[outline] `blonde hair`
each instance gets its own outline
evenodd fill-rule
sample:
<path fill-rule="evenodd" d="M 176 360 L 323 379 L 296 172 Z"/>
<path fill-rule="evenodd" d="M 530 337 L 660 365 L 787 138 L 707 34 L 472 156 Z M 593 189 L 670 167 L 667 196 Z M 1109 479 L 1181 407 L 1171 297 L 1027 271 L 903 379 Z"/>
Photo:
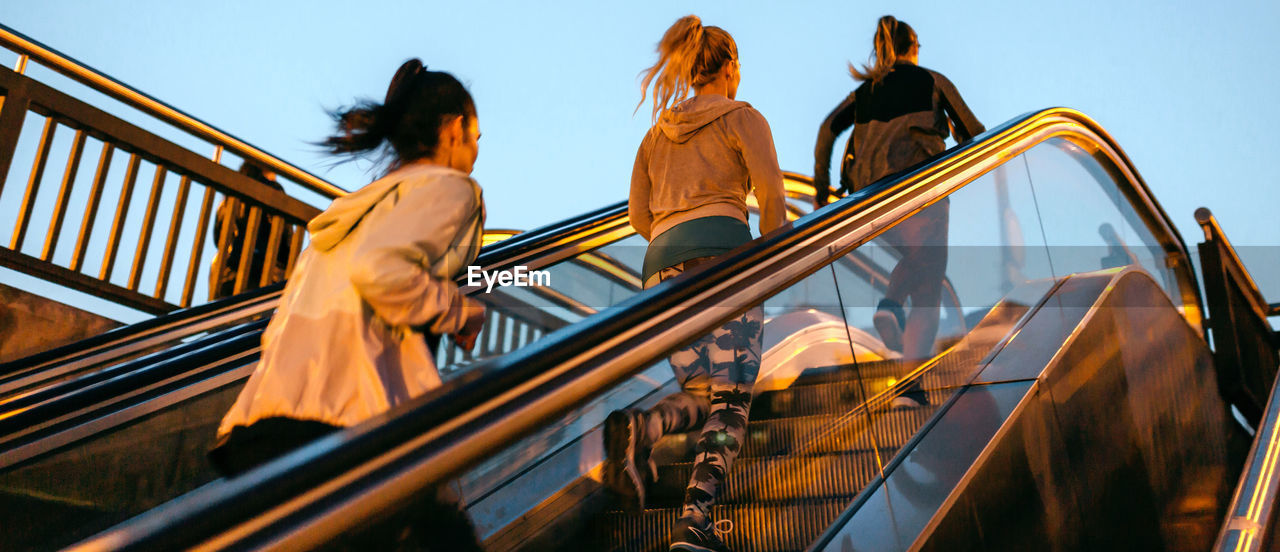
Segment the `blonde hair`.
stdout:
<path fill-rule="evenodd" d="M 858 81 L 867 81 L 878 82 L 891 71 L 899 56 L 906 54 L 917 45 L 918 41 L 916 33 L 907 23 L 899 21 L 891 15 L 885 15 L 878 20 L 877 28 L 873 41 L 873 63 L 864 66 L 860 72 L 852 63 L 849 63 L 849 70 L 853 78 Z"/>
<path fill-rule="evenodd" d="M 701 86 L 711 81 L 726 63 L 737 59 L 737 48 L 733 38 L 723 29 L 713 26 L 704 27 L 697 16 L 689 15 L 676 21 L 664 34 L 656 49 L 659 57 L 656 63 L 643 72 L 642 96 L 636 110 L 645 102 L 650 84 L 652 83 L 653 117 L 655 122 L 673 101 L 678 102 L 686 98 L 691 88 Z"/>

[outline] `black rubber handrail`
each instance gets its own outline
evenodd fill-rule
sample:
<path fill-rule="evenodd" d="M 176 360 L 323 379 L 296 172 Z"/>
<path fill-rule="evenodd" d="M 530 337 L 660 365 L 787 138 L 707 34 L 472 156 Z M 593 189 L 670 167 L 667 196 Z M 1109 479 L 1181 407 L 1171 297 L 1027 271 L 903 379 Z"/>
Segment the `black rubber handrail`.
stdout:
<path fill-rule="evenodd" d="M 993 161 L 1013 148 L 1015 138 L 1046 140 L 1039 132 L 1068 127 L 1111 148 L 1134 177 L 1129 183 L 1166 248 L 1189 259 L 1180 236 L 1118 147 L 1098 125 L 1078 112 L 1059 108 L 1029 114 L 999 126 L 925 164 L 886 179 L 725 255 L 722 259 L 632 297 L 612 309 L 548 335 L 543 340 L 508 355 L 485 361 L 472 373 L 359 426 L 322 440 L 241 477 L 212 484 L 84 543 L 92 548 L 129 549 L 191 547 L 235 529 L 235 546 L 252 546 L 270 539 L 308 538 L 306 530 L 328 522 L 328 530 L 343 527 L 340 514 L 356 513 L 344 523 L 354 523 L 374 509 L 404 500 L 407 494 L 462 470 L 467 459 L 519 437 L 519 433 L 644 368 L 650 360 L 714 327 L 732 313 L 708 312 L 709 307 L 746 295 L 765 297 L 795 283 L 877 235 L 880 231 L 972 181 L 965 169 Z M 325 498 L 293 499 L 346 473 L 341 482 L 326 486 Z M 510 433 L 484 431 L 505 424 L 519 426 Z M 783 277 L 773 273 L 780 267 L 791 267 Z"/>
<path fill-rule="evenodd" d="M 24 410 L 15 410 L 0 420 L 0 454 L 39 439 L 68 425 L 73 425 L 81 420 L 65 420 L 52 425 L 45 425 L 88 408 L 106 405 L 142 389 L 191 372 L 192 365 L 204 365 L 260 348 L 261 340 L 256 330 L 266 326 L 266 320 L 250 323 L 251 329 L 217 342 L 209 342 L 162 361 L 150 364 L 144 369 L 121 373 L 108 373 L 100 381 L 70 391 L 54 400 L 38 404 Z"/>
<path fill-rule="evenodd" d="M 199 339 L 101 370 L 57 382 L 47 387 L 15 395 L 0 404 L 0 454 L 60 431 L 69 424 L 55 421 L 78 412 L 100 412 L 100 408 L 114 398 L 180 375 L 183 366 L 196 379 L 216 376 L 207 369 L 217 363 L 206 362 L 209 356 L 199 352 L 213 350 L 222 355 L 238 355 L 257 348 L 267 320 L 260 320 L 230 327 Z M 615 204 L 514 236 L 484 248 L 476 263 L 490 271 L 513 257 L 528 259 L 559 254 L 562 249 L 575 250 L 578 238 L 595 236 L 601 227 L 615 226 L 626 217 L 625 204 Z M 259 290 L 221 301 L 229 310 L 256 300 L 278 301 L 281 284 L 276 284 L 275 291 Z M 133 333 L 144 333 L 158 327 L 167 327 L 173 332 L 182 332 L 181 318 L 161 317 L 169 320 L 139 324 L 143 328 Z"/>
<path fill-rule="evenodd" d="M 0 365 L 0 382 L 34 374 L 62 364 L 80 361 L 98 355 L 109 356 L 112 350 L 143 341 L 171 342 L 195 333 L 190 327 L 203 321 L 226 316 L 238 310 L 249 309 L 255 312 L 262 311 L 262 301 L 278 302 L 284 283 L 276 284 L 119 328 L 35 355 Z M 518 234 L 484 248 L 476 261 L 478 265 L 488 267 L 506 263 L 506 259 L 525 258 L 543 253 L 546 248 L 593 233 L 601 227 L 618 224 L 626 214 L 625 202 L 602 208 L 530 231 Z M 112 358 L 94 359 L 105 363 Z"/>
<path fill-rule="evenodd" d="M 23 428 L 38 421 L 30 417 L 41 411 L 36 405 L 46 404 L 85 388 L 91 387 L 127 374 L 145 371 L 150 366 L 167 362 L 176 358 L 185 358 L 186 354 L 239 337 L 247 333 L 254 333 L 256 337 L 266 325 L 266 321 L 257 321 L 231 327 L 200 339 L 169 348 L 151 355 L 132 360 L 89 374 L 15 396 L 0 402 L 0 439 L 10 431 Z M 128 392 L 127 387 L 118 392 Z"/>
<path fill-rule="evenodd" d="M 521 233 L 486 247 L 477 259 L 476 263 L 482 265 L 497 265 L 499 260 L 522 257 L 552 245 L 574 235 L 588 234 L 601 227 L 619 223 L 626 216 L 628 204 L 624 201 L 613 204 L 558 222 L 550 224 L 528 232 Z"/>
<path fill-rule="evenodd" d="M 283 288 L 284 283 L 278 283 L 230 297 L 223 298 L 197 306 L 183 309 L 118 328 L 65 345 L 0 365 L 0 379 L 22 373 L 37 371 L 58 364 L 82 359 L 125 344 L 152 337 L 211 318 L 219 317 L 272 296 L 278 296 Z"/>

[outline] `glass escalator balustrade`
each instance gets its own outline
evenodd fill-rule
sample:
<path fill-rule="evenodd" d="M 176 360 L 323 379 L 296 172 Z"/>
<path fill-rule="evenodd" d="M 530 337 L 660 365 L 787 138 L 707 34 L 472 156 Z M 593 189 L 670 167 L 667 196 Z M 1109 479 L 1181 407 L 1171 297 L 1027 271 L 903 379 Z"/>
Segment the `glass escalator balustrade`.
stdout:
<path fill-rule="evenodd" d="M 906 549 L 963 472 L 944 461 L 950 438 L 973 449 L 965 428 L 982 426 L 989 436 L 1031 383 L 1035 367 L 1022 380 L 990 384 L 986 395 L 973 385 L 989 358 L 1008 344 L 1021 323 L 1058 288 L 1077 275 L 1126 269 L 1146 271 L 1194 327 L 1199 321 L 1179 239 L 1153 203 L 1144 203 L 1140 180 L 1115 163 L 1125 163 L 1082 115 L 1051 109 L 1010 123 L 935 163 L 943 169 L 920 196 L 931 202 L 874 222 L 889 224 L 865 242 L 821 231 L 845 226 L 821 217 L 822 229 L 798 223 L 795 233 L 822 238 L 821 257 L 797 245 L 805 270 L 761 297 L 704 307 L 689 318 L 726 320 L 758 305 L 764 312 L 762 364 L 745 439 L 713 513 L 729 545 L 739 551 L 796 550 L 823 543 L 833 548 Z M 631 376 L 570 395 L 587 397 L 561 416 L 527 419 L 540 426 L 520 439 L 488 445 L 500 448 L 454 471 L 450 480 L 490 550 L 540 550 L 572 548 L 583 550 L 664 550 L 690 473 L 693 436 L 677 433 L 663 437 L 652 449 L 659 468 L 644 511 L 633 511 L 602 488 L 602 424 L 612 410 L 650 407 L 678 389 L 666 357 L 673 351 L 665 345 L 635 354 L 649 361 Z M 537 288 L 501 288 L 489 299 L 511 322 L 493 327 L 492 345 L 475 356 L 497 356 L 525 331 L 514 320 L 545 332 L 601 314 L 636 292 L 633 280 L 644 244 L 633 239 L 597 251 L 605 263 L 585 259 L 554 269 L 553 278 L 586 283 L 578 295 L 538 293 Z M 885 540 L 857 545 L 848 540 L 824 541 L 833 523 L 842 524 L 894 473 L 897 491 L 883 496 Z M 357 533 L 365 527 L 352 521 L 337 525 L 312 522 L 309 529 Z M 750 289 L 775 275 L 747 269 L 737 289 Z M 862 196 L 866 212 L 893 212 L 893 201 Z M 976 420 L 939 422 L 938 413 L 954 411 L 978 416 Z M 1040 124 L 1084 129 L 1036 135 Z M 1087 309 L 1089 305 L 1056 304 L 1057 312 Z M 591 334 L 584 323 L 563 336 Z M 710 268 L 702 276 L 726 279 Z M 394 485 L 397 475 L 374 485 Z M 393 508 L 371 515 L 394 516 Z M 1059 303 L 1076 296 L 1059 293 Z M 699 336 L 680 335 L 686 344 Z"/>
<path fill-rule="evenodd" d="M 905 536 L 919 531 L 930 515 L 913 502 L 923 495 L 939 502 L 958 478 L 954 466 L 924 459 L 903 464 L 908 453 L 923 452 L 912 441 L 933 415 L 979 373 L 983 361 L 1056 284 L 1071 275 L 1134 265 L 1151 274 L 1176 305 L 1183 296 L 1165 250 L 1099 160 L 1073 141 L 1053 137 L 987 172 L 933 205 L 765 301 L 764 352 L 745 444 L 720 495 L 713 517 L 733 522 L 725 541 L 736 551 L 805 550 L 849 507 L 868 484 L 902 465 L 914 471 L 914 487 L 892 496 L 888 509 L 911 521 L 899 530 Z M 613 409 L 648 408 L 678 388 L 667 361 L 663 359 L 465 473 L 457 481 L 466 506 L 491 550 L 542 550 L 571 538 L 583 550 L 663 550 L 689 481 L 694 434 L 668 435 L 653 448 L 659 467 L 644 512 L 629 512 L 602 488 L 602 423 Z M 897 286 L 922 286 L 919 304 L 909 292 L 904 305 L 907 326 L 937 324 L 936 335 L 900 328 L 907 343 L 888 346 L 874 319 L 897 269 L 918 274 L 931 270 L 920 261 L 942 263 L 944 281 L 921 284 L 899 274 Z M 1020 382 L 970 396 L 958 410 L 983 413 L 996 427 L 1029 384 Z M 923 354 L 903 356 L 912 339 L 928 342 L 914 347 Z M 975 410 L 970 404 L 983 400 L 995 406 Z M 938 431 L 964 431 L 950 422 Z"/>

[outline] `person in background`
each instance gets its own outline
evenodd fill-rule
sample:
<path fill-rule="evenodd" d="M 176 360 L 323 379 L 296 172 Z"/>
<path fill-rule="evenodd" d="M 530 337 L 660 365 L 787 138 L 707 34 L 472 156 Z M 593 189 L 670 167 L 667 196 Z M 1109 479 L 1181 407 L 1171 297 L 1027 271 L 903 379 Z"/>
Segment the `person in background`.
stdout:
<path fill-rule="evenodd" d="M 212 239 L 218 252 L 211 268 L 210 300 L 232 296 L 249 223 L 249 208 L 242 200 L 228 195 L 218 206 L 212 231 Z M 260 218 L 243 291 L 259 288 L 271 236 L 271 217 L 264 213 Z M 282 229 L 281 235 L 274 260 L 270 268 L 269 284 L 285 280 L 293 230 L 286 224 Z M 239 169 L 239 173 L 282 192 L 284 188 L 277 182 L 275 173 L 267 171 L 245 160 Z M 226 237 L 221 239 L 225 228 Z"/>
<path fill-rule="evenodd" d="M 649 243 L 642 272 L 646 288 L 674 277 L 752 239 L 747 216 L 746 197 L 753 187 L 761 209 L 759 229 L 763 235 L 785 224 L 783 179 L 767 120 L 749 104 L 735 99 L 740 78 L 737 47 L 731 35 L 719 27 L 703 26 L 698 16 L 684 16 L 667 30 L 658 46 L 658 61 L 644 73 L 643 96 L 653 83 L 653 125 L 641 142 L 632 173 L 629 207 L 630 223 Z M 663 434 L 699 430 L 693 469 L 679 517 L 672 530 L 670 550 L 728 550 L 714 531 L 710 510 L 744 441 L 751 396 L 761 357 L 762 310 L 758 304 L 670 357 L 670 364 L 682 389 L 647 411 L 622 410 L 611 413 L 605 423 L 605 484 L 634 507 L 644 508 L 646 486 L 656 473 L 648 451 Z"/>
<path fill-rule="evenodd" d="M 473 346 L 484 319 L 485 307 L 460 291 L 453 278 L 474 260 L 480 249 L 485 208 L 480 187 L 470 176 L 478 153 L 478 118 L 471 95 L 452 74 L 427 70 L 417 58 L 405 62 L 393 76 L 383 104 L 367 102 L 335 115 L 339 132 L 323 142 L 333 154 L 356 156 L 381 153 L 390 165 L 387 175 L 336 201 L 307 225 L 311 244 L 301 253 L 275 313 L 263 335 L 262 358 L 218 429 L 218 444 L 209 457 L 227 475 L 239 474 L 319 437 L 362 422 L 442 384 L 426 336 L 447 335 L 466 350 Z M 427 498 L 408 522 L 422 531 L 391 531 L 400 538 L 421 539 L 416 545 L 386 544 L 395 548 L 420 546 L 433 550 L 480 550 L 466 514 L 444 504 L 451 498 Z"/>
<path fill-rule="evenodd" d="M 879 19 L 874 39 L 874 62 L 860 70 L 850 64 L 851 76 L 861 83 L 821 124 L 815 148 L 814 182 L 817 208 L 827 204 L 830 181 L 830 160 L 835 138 L 852 125 L 853 131 L 846 148 L 840 174 L 840 190 L 847 192 L 859 191 L 880 179 L 938 155 L 945 150 L 944 139 L 951 133 L 961 143 L 984 131 L 983 126 L 970 111 L 951 82 L 941 74 L 917 65 L 920 45 L 914 30 L 906 23 L 887 15 Z M 949 199 L 945 198 L 883 233 L 882 239 L 903 254 L 891 274 L 884 298 L 879 303 L 872 321 L 887 347 L 903 353 L 904 358 L 917 360 L 931 358 L 939 322 L 939 310 L 943 279 L 946 272 Z M 927 399 L 917 385 L 898 399 L 898 406 L 924 403 Z M 910 315 L 903 307 L 910 300 Z"/>

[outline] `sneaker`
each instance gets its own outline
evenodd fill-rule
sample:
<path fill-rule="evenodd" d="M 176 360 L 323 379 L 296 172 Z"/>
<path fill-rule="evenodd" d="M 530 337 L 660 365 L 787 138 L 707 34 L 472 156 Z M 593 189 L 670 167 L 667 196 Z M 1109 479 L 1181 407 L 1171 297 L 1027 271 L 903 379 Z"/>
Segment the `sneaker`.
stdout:
<path fill-rule="evenodd" d="M 643 442 L 644 430 L 642 426 L 643 413 L 632 410 L 619 410 L 611 413 L 605 421 L 604 436 L 606 456 L 604 474 L 604 485 L 616 495 L 625 510 L 636 511 L 645 509 L 645 496 L 648 482 L 656 477 L 656 469 L 649 456 L 649 445 Z"/>
<path fill-rule="evenodd" d="M 890 404 L 890 409 L 907 409 L 924 407 L 930 405 L 927 395 L 917 381 L 908 386 L 906 390 L 901 394 L 893 399 Z"/>
<path fill-rule="evenodd" d="M 901 305 L 889 299 L 882 299 L 877 306 L 877 310 L 873 316 L 873 323 L 883 342 L 888 349 L 899 352 L 903 352 L 903 334 L 905 326 L 905 314 Z"/>
<path fill-rule="evenodd" d="M 676 521 L 671 534 L 672 541 L 668 551 L 703 552 L 732 552 L 730 548 L 720 539 L 712 525 L 708 524 L 700 524 L 690 518 L 682 517 Z"/>

